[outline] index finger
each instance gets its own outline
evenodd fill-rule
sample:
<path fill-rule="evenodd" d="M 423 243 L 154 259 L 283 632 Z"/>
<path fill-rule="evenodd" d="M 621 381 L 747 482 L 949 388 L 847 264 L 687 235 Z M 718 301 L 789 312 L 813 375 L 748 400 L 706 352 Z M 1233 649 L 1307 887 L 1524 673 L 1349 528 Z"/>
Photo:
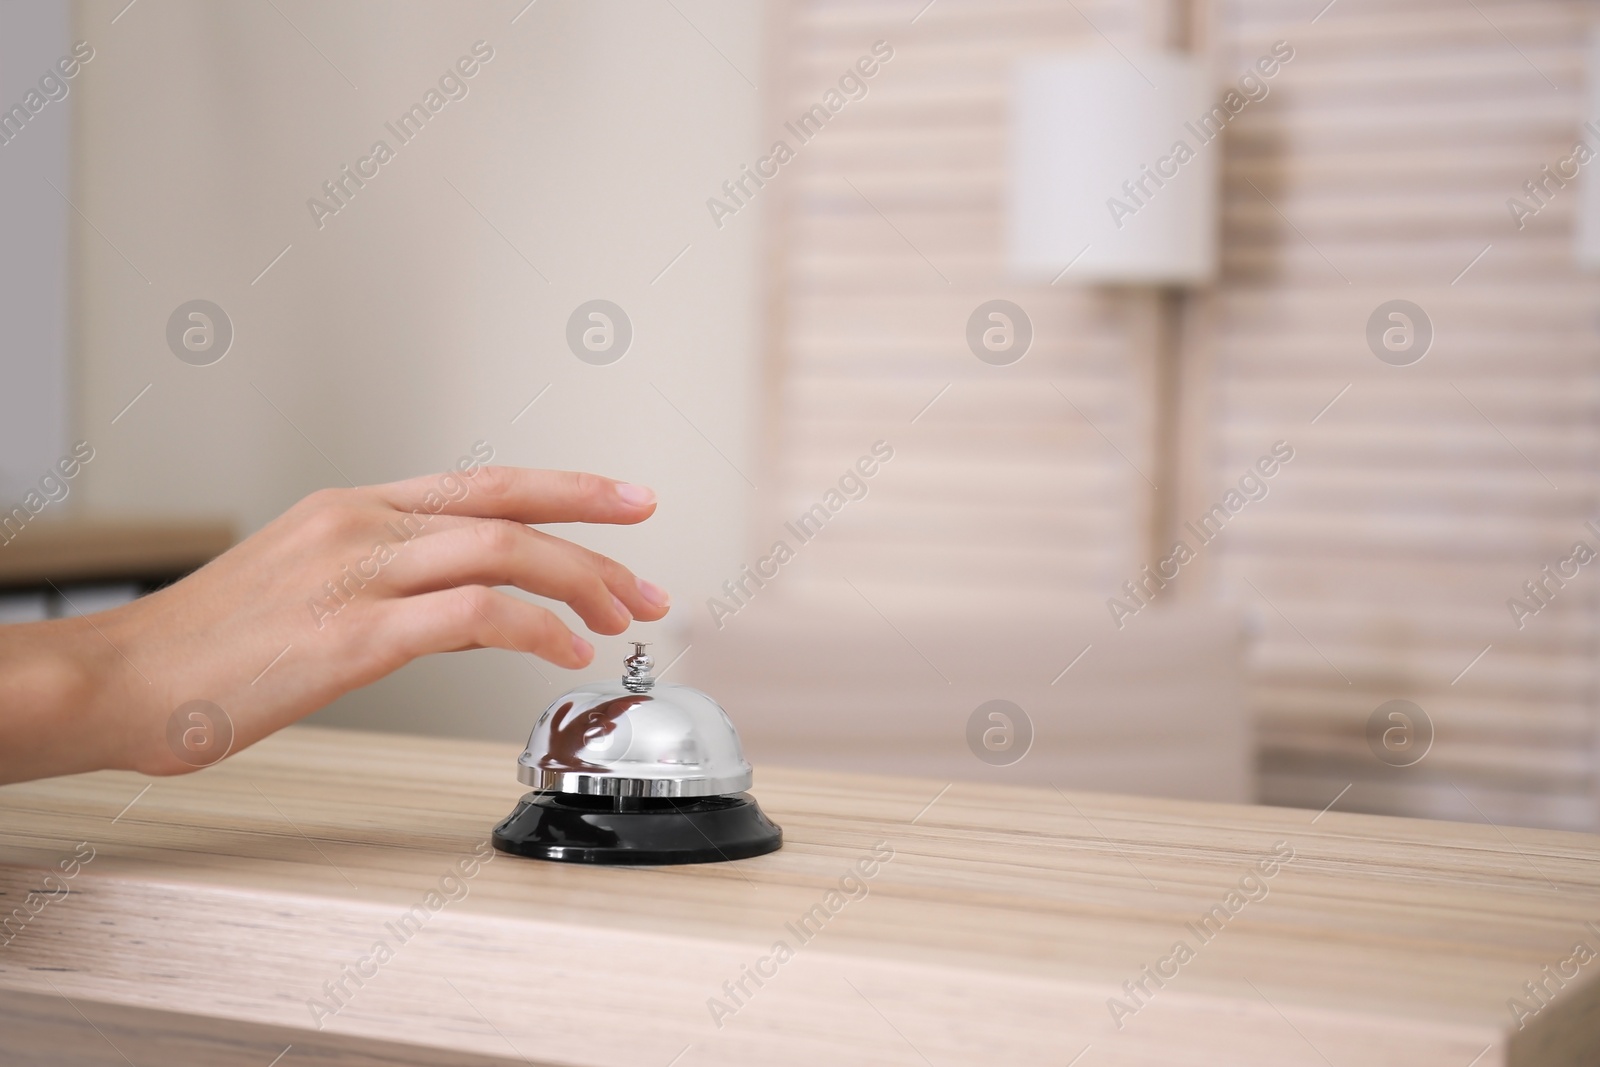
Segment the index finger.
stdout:
<path fill-rule="evenodd" d="M 399 511 L 511 520 L 526 524 L 573 522 L 636 524 L 655 512 L 655 493 L 649 488 L 585 472 L 555 471 L 503 466 L 483 466 L 468 470 L 421 476 L 371 488 L 381 502 Z"/>

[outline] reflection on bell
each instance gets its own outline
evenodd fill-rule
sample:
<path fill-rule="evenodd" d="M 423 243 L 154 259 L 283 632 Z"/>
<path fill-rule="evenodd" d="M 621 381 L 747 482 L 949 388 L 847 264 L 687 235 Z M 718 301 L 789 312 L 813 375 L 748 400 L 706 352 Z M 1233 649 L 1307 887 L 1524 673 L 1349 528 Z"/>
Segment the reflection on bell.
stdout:
<path fill-rule="evenodd" d="M 518 762 L 518 779 L 534 788 L 493 831 L 492 844 L 502 852 L 564 862 L 641 865 L 713 862 L 757 856 L 780 848 L 783 835 L 746 791 L 754 778 L 730 719 L 714 700 L 692 687 L 655 683 L 646 645 L 636 642 L 620 681 L 588 684 L 559 697 L 540 717 Z"/>

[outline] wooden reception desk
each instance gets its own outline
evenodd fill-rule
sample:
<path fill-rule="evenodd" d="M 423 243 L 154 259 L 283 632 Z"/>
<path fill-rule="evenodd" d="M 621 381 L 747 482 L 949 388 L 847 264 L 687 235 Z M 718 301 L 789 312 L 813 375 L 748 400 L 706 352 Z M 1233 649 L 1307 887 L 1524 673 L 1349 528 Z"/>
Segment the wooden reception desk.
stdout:
<path fill-rule="evenodd" d="M 390 1064 L 802 1065 L 901 1064 L 1421 1067 L 1600 1064 L 1600 960 L 1577 946 L 1600 953 L 1600 858 L 1594 837 L 1555 832 L 1003 787 L 758 769 L 755 794 L 787 834 L 780 853 L 732 864 L 654 869 L 579 868 L 488 854 L 487 833 L 519 796 L 510 747 L 296 727 L 195 776 L 154 781 L 114 772 L 0 788 L 0 924 L 0 1032 L 0 1063 L 241 1067 Z"/>

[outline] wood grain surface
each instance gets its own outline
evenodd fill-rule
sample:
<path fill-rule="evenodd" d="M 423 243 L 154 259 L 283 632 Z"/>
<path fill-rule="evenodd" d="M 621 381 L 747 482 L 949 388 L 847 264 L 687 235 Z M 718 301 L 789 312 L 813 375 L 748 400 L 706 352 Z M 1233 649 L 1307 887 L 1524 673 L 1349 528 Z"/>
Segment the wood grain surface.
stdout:
<path fill-rule="evenodd" d="M 758 768 L 754 793 L 787 834 L 781 852 L 739 863 L 656 869 L 588 869 L 485 854 L 488 831 L 518 797 L 512 746 L 296 727 L 195 776 L 154 781 L 112 772 L 0 788 L 0 1062 L 106 1064 L 490 1063 L 696 1065 L 722 1064 L 1359 1065 L 1592 1065 L 1600 1059 L 1600 961 L 1571 962 L 1577 942 L 1599 947 L 1600 859 L 1591 836 L 1536 830 L 1022 788 Z M 1551 989 L 1542 1008 L 1523 985 L 1542 980 Z M 1507 1002 L 1529 1003 L 1520 1029 Z M 1561 986 L 1546 976 L 1565 968 L 1578 974 Z M 1143 968 L 1170 974 L 1158 987 Z"/>

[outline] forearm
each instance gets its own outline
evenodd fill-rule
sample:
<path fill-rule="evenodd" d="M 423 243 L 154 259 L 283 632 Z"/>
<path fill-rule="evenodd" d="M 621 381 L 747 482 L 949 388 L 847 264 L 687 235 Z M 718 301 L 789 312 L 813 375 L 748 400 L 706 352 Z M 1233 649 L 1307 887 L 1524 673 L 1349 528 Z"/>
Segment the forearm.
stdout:
<path fill-rule="evenodd" d="M 128 666 L 88 619 L 78 618 L 0 627 L 0 783 L 111 767 L 135 768 L 148 759 L 150 726 L 148 713 L 128 682 Z"/>

